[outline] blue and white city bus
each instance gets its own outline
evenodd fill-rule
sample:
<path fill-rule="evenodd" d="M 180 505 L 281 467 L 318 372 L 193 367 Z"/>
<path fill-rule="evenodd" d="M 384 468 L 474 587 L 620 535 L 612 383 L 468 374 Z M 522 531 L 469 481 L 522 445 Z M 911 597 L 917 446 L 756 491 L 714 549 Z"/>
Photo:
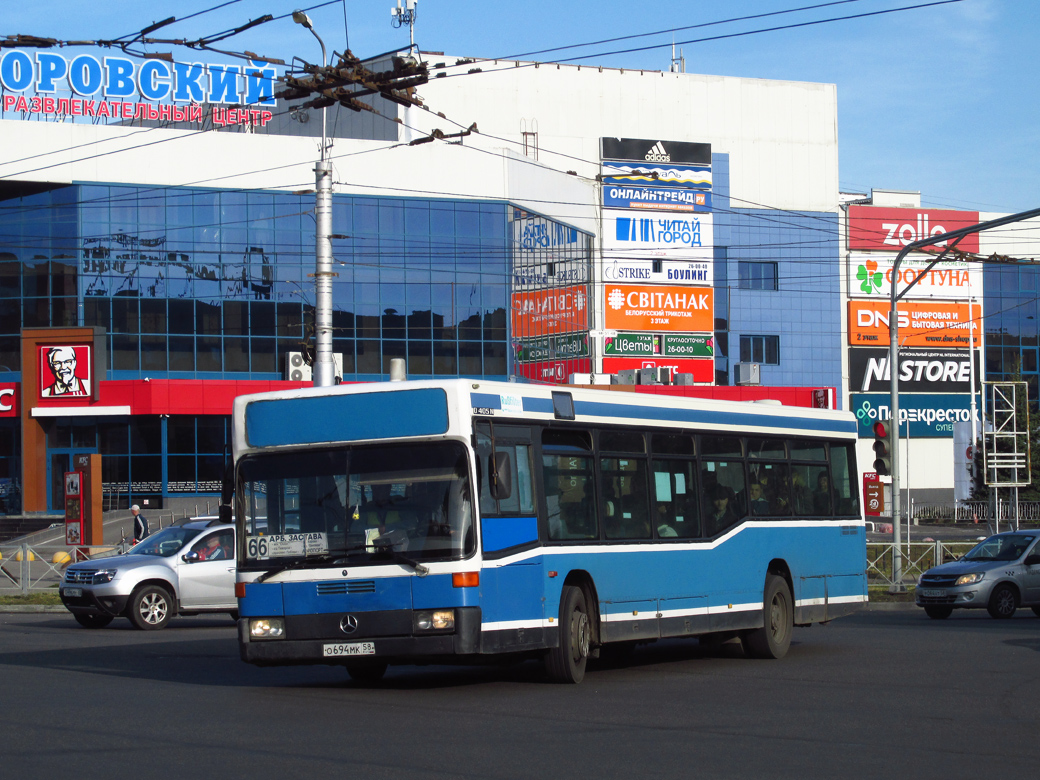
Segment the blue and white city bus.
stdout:
<path fill-rule="evenodd" d="M 552 680 L 577 683 L 599 650 L 662 638 L 712 634 L 740 638 L 748 656 L 780 658 L 789 648 L 793 626 L 827 621 L 858 609 L 866 600 L 864 529 L 855 459 L 856 421 L 850 413 L 753 403 L 709 401 L 612 391 L 453 379 L 311 388 L 238 397 L 233 418 L 235 511 L 238 528 L 239 643 L 242 659 L 255 664 L 341 664 L 354 679 L 379 679 L 390 664 L 542 657 Z"/>

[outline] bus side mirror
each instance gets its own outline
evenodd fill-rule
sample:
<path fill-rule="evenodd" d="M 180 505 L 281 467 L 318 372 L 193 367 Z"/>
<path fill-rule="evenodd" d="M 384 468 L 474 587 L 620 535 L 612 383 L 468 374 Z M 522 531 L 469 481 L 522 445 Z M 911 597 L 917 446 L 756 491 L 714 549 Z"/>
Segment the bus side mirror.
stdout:
<path fill-rule="evenodd" d="M 491 497 L 496 500 L 508 499 L 511 495 L 512 489 L 511 479 L 512 473 L 510 456 L 508 452 L 497 451 L 489 457 L 489 485 Z"/>

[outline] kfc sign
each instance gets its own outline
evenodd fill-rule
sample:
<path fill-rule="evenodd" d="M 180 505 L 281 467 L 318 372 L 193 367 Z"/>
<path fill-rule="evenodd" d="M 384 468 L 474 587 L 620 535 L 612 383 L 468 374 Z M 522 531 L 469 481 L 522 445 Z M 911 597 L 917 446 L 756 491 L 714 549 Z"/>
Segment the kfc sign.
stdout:
<path fill-rule="evenodd" d="M 87 400 L 91 398 L 92 368 L 92 346 L 77 344 L 76 345 L 38 346 L 39 382 L 39 398 L 49 400 Z"/>
<path fill-rule="evenodd" d="M 946 210 L 890 208 L 863 206 L 849 206 L 849 248 L 853 250 L 866 250 L 898 252 L 912 242 L 972 226 L 979 222 L 979 213 Z M 958 250 L 969 253 L 979 253 L 979 234 L 969 234 L 961 239 L 957 246 Z M 934 245 L 940 250 L 947 246 L 944 242 Z"/>
<path fill-rule="evenodd" d="M 0 383 L 0 418 L 11 417 L 16 417 L 18 414 L 18 389 L 19 385 L 16 383 Z"/>

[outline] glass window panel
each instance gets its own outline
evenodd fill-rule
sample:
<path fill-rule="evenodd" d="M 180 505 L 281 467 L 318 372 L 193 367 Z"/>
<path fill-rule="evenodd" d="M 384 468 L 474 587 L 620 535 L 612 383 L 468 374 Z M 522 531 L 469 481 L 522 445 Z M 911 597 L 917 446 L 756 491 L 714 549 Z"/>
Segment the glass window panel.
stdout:
<path fill-rule="evenodd" d="M 49 449 L 60 448 L 68 448 L 72 446 L 72 433 L 71 426 L 50 421 L 49 426 L 46 431 L 47 445 Z"/>
<path fill-rule="evenodd" d="M 249 348 L 248 339 L 244 338 L 224 338 L 224 370 L 230 372 L 249 372 Z"/>
<path fill-rule="evenodd" d="M 23 299 L 23 322 L 26 327 L 50 327 L 50 310 L 48 298 Z"/>
<path fill-rule="evenodd" d="M 167 448 L 169 453 L 187 453 L 194 454 L 196 450 L 195 425 L 195 418 L 191 416 L 179 415 L 172 415 L 167 421 Z"/>
<path fill-rule="evenodd" d="M 53 298 L 51 310 L 51 324 L 55 327 L 72 327 L 78 325 L 78 302 L 76 298 L 71 297 L 69 298 Z"/>
<path fill-rule="evenodd" d="M 162 450 L 161 437 L 161 423 L 159 417 L 136 417 L 131 419 L 130 426 L 130 450 L 132 454 L 161 454 Z"/>
<path fill-rule="evenodd" d="M 194 456 L 172 455 L 167 458 L 167 488 L 169 492 L 196 492 L 196 460 Z"/>
<path fill-rule="evenodd" d="M 141 336 L 141 369 L 145 371 L 166 372 L 167 368 L 166 338 L 162 336 Z"/>
<path fill-rule="evenodd" d="M 743 451 L 740 437 L 730 436 L 717 436 L 703 435 L 700 439 L 701 454 L 706 455 L 712 455 L 727 458 L 739 458 L 743 457 Z"/>
<path fill-rule="evenodd" d="M 255 301 L 250 304 L 250 310 L 251 320 L 249 333 L 254 336 L 276 336 L 276 304 L 272 302 L 259 302 Z"/>
<path fill-rule="evenodd" d="M 833 493 L 836 503 L 836 514 L 842 516 L 859 516 L 859 492 L 855 470 L 855 462 L 854 445 L 848 444 L 836 445 L 832 444 L 830 448 L 833 486 Z"/>
<path fill-rule="evenodd" d="M 18 297 L 20 292 L 21 285 L 22 269 L 21 263 L 11 253 L 0 253 L 0 297 Z"/>
<path fill-rule="evenodd" d="M 107 330 L 111 330 L 110 299 L 106 298 L 98 298 L 84 297 L 84 324 L 87 326 L 98 326 L 103 327 Z"/>
<path fill-rule="evenodd" d="M 139 337 L 131 335 L 121 335 L 117 334 L 112 336 L 112 366 L 114 370 L 127 370 L 134 371 L 139 370 L 139 354 L 138 349 Z"/>
<path fill-rule="evenodd" d="M 248 318 L 249 310 L 249 303 L 242 301 L 225 301 L 223 304 L 223 333 L 226 335 L 247 335 L 249 332 L 249 322 Z"/>
<path fill-rule="evenodd" d="M 220 492 L 225 468 L 223 455 L 200 455 L 197 460 L 198 476 L 198 492 Z"/>
<path fill-rule="evenodd" d="M 196 312 L 195 333 L 202 334 L 218 334 L 222 332 L 221 315 L 221 305 L 208 303 L 201 301 L 196 301 Z"/>
<path fill-rule="evenodd" d="M 543 454 L 543 475 L 548 513 L 548 537 L 552 540 L 598 539 L 594 501 L 592 458 L 561 454 Z"/>
<path fill-rule="evenodd" d="M 749 458 L 776 459 L 786 459 L 785 443 L 783 440 L 775 439 L 765 439 L 749 438 L 747 441 L 747 454 Z"/>
<path fill-rule="evenodd" d="M 693 437 L 688 435 L 668 434 L 654 434 L 652 437 L 652 448 L 655 453 L 664 454 L 669 454 L 694 455 L 694 441 Z"/>
<path fill-rule="evenodd" d="M 303 321 L 302 304 L 296 302 L 286 303 L 280 301 L 277 305 L 277 336 L 301 338 L 303 334 Z"/>
<path fill-rule="evenodd" d="M 112 318 L 112 326 L 114 331 L 118 333 L 136 333 L 140 331 L 139 323 L 138 298 L 119 297 L 112 300 L 113 313 Z"/>
<path fill-rule="evenodd" d="M 599 440 L 599 447 L 601 451 L 636 453 L 645 453 L 645 440 L 641 433 L 629 431 L 609 430 L 600 431 Z"/>
<path fill-rule="evenodd" d="M 196 339 L 196 370 L 200 372 L 218 372 L 222 370 L 222 346 L 220 337 L 201 336 Z"/>
<path fill-rule="evenodd" d="M 649 539 L 653 533 L 651 527 L 647 501 L 646 460 L 633 458 L 601 458 L 600 463 L 600 482 L 604 533 L 607 539 Z"/>
<path fill-rule="evenodd" d="M 484 360 L 483 373 L 487 376 L 504 376 L 507 371 L 506 344 L 503 342 L 486 342 L 484 345 Z"/>
<path fill-rule="evenodd" d="M 706 459 L 701 461 L 700 477 L 705 503 L 702 518 L 703 536 L 712 537 L 722 533 L 734 525 L 746 510 L 738 506 L 737 497 L 744 494 L 745 488 L 744 461 Z"/>
<path fill-rule="evenodd" d="M 223 453 L 226 441 L 226 418 L 220 416 L 209 415 L 197 417 L 198 443 L 198 453 Z"/>
<path fill-rule="evenodd" d="M 169 371 L 194 372 L 195 366 L 194 338 L 190 337 L 172 337 L 168 338 L 169 361 Z"/>
<path fill-rule="evenodd" d="M 154 493 L 160 492 L 162 488 L 162 458 L 158 456 L 150 456 L 132 455 L 130 458 L 131 494 Z"/>
<path fill-rule="evenodd" d="M 127 423 L 126 422 L 98 424 L 99 444 L 99 450 L 102 455 L 119 454 L 129 453 L 129 428 Z"/>
<path fill-rule="evenodd" d="M 695 475 L 696 465 L 694 461 L 654 459 L 652 465 L 654 492 L 654 521 L 655 533 L 658 538 L 696 538 L 701 535 L 700 520 L 700 498 L 695 486 Z"/>
<path fill-rule="evenodd" d="M 804 460 L 823 461 L 827 458 L 825 445 L 819 442 L 803 441 L 793 440 L 788 442 L 788 446 L 790 451 L 790 458 L 798 460 Z"/>
<path fill-rule="evenodd" d="M 276 339 L 269 339 L 253 338 L 249 340 L 251 367 L 251 372 L 275 372 L 277 369 L 276 350 Z"/>

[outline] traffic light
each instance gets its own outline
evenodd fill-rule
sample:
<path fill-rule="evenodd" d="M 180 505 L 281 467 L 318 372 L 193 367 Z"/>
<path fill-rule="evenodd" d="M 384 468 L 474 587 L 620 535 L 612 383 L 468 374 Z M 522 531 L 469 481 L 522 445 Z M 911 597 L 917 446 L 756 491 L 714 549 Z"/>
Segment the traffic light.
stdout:
<path fill-rule="evenodd" d="M 873 470 L 880 476 L 887 476 L 892 474 L 892 451 L 895 445 L 894 427 L 890 421 L 878 421 L 873 424 L 873 430 L 874 438 L 873 449 L 875 453 L 875 460 L 873 464 Z"/>

